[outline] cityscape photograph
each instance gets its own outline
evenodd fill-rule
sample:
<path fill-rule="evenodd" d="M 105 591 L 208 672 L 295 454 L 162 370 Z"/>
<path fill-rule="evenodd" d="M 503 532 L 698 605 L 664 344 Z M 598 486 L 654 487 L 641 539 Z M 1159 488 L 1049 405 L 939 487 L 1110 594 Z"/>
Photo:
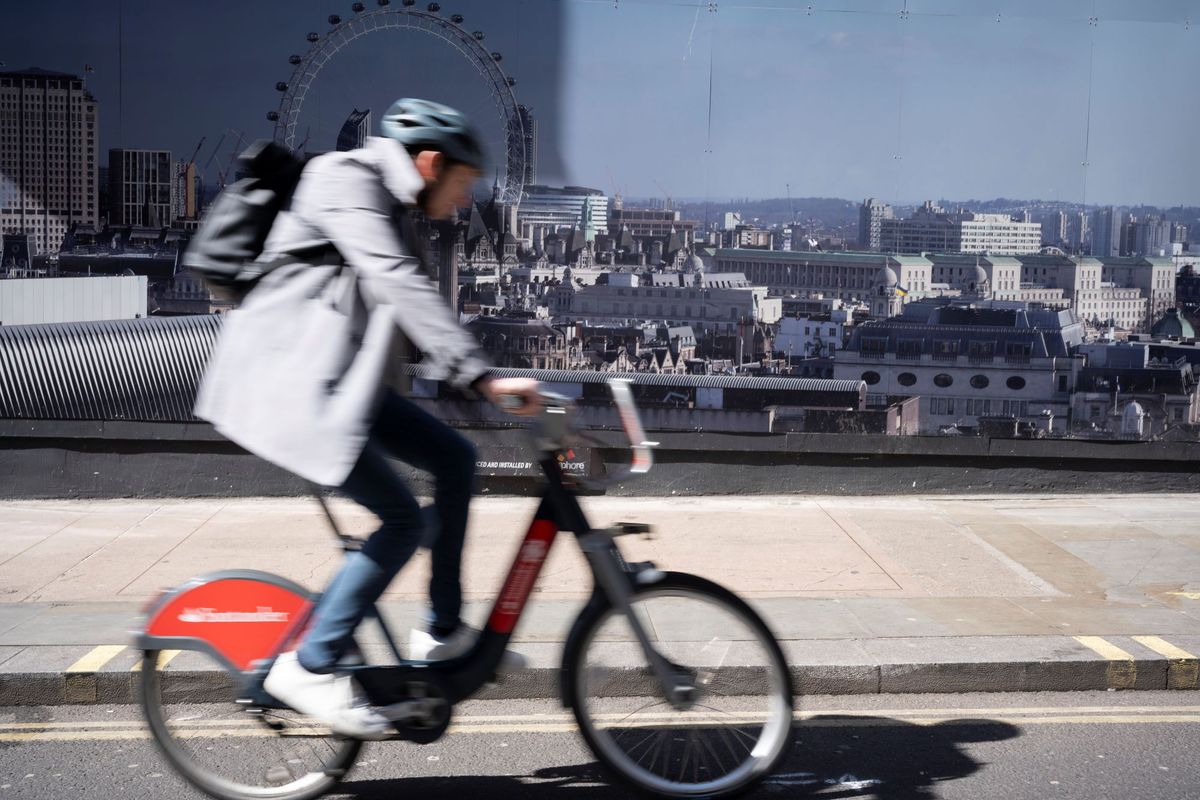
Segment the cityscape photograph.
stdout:
<path fill-rule="evenodd" d="M 1200 4 L 1194 0 L 362 0 L 13 2 L 0 35 L 0 798 L 482 796 L 1200 798 L 1200 773 L 1186 743 L 1200 732 L 1200 339 Z"/>

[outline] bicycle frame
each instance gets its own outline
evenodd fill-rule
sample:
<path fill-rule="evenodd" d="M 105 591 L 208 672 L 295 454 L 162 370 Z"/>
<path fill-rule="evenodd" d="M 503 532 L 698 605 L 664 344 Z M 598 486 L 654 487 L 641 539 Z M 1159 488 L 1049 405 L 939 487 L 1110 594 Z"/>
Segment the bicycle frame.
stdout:
<path fill-rule="evenodd" d="M 558 447 L 551 446 L 566 433 L 566 413 L 563 405 L 548 405 L 542 437 L 536 444 L 545 481 L 544 493 L 480 635 L 470 651 L 452 659 L 427 662 L 405 660 L 377 607 L 370 609 L 399 665 L 348 666 L 374 704 L 386 707 L 412 700 L 414 684 L 427 698 L 429 690 L 446 709 L 471 696 L 493 679 L 559 531 L 575 534 L 594 574 L 592 602 L 606 601 L 627 618 L 667 700 L 677 707 L 687 707 L 693 692 L 691 676 L 673 669 L 655 650 L 643 625 L 629 607 L 636 581 L 659 574 L 651 565 L 630 565 L 622 557 L 613 537 L 621 532 L 592 529 L 555 456 Z M 262 686 L 275 657 L 296 644 L 308 626 L 319 597 L 280 577 L 249 571 L 231 571 L 199 578 L 159 598 L 149 610 L 149 623 L 134 638 L 142 650 L 183 649 L 203 650 L 217 657 L 227 668 L 245 675 L 242 695 L 248 707 L 279 707 Z M 639 473 L 649 470 L 652 460 L 627 383 L 613 382 L 613 392 L 634 452 L 630 472 Z M 236 598 L 241 580 L 255 584 L 274 600 L 266 607 L 246 593 L 240 606 Z M 229 622 L 261 623 L 252 635 L 233 635 Z M 199 608 L 213 619 L 197 618 L 195 606 L 207 600 L 213 607 Z M 257 608 L 252 612 L 221 612 L 229 606 Z"/>

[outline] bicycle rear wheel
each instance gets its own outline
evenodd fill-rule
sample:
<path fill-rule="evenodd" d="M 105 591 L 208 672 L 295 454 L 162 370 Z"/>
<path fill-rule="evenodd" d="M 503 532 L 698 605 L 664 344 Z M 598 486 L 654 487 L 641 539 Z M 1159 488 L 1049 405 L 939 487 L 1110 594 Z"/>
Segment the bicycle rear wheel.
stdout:
<path fill-rule="evenodd" d="M 341 737 L 293 711 L 267 709 L 258 714 L 235 702 L 239 696 L 241 673 L 231 672 L 213 657 L 200 651 L 183 651 L 166 672 L 167 651 L 145 650 L 141 670 L 141 703 L 153 736 L 163 755 L 180 774 L 197 788 L 220 800 L 308 800 L 328 792 L 351 768 L 363 742 Z"/>
<path fill-rule="evenodd" d="M 657 651 L 697 689 L 694 698 L 682 709 L 666 701 L 625 616 L 606 605 L 593 605 L 577 623 L 575 647 L 568 646 L 565 689 L 584 738 L 599 760 L 622 780 L 643 791 L 669 797 L 718 797 L 741 793 L 768 775 L 786 754 L 791 738 L 793 703 L 790 676 L 781 649 L 763 621 L 746 603 L 716 584 L 685 574 L 664 574 L 659 579 L 636 588 L 631 604 Z"/>

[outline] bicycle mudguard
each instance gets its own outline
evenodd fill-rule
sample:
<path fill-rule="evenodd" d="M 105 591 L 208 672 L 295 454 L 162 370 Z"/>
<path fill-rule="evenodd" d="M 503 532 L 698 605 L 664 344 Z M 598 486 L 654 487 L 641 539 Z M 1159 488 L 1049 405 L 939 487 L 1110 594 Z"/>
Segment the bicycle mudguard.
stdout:
<path fill-rule="evenodd" d="M 149 606 L 144 628 L 133 632 L 135 646 L 144 650 L 201 650 L 213 654 L 233 669 L 248 671 L 256 661 L 272 657 L 291 639 L 296 638 L 309 618 L 316 597 L 300 586 L 278 575 L 252 570 L 231 570 L 201 576 L 163 594 Z"/>

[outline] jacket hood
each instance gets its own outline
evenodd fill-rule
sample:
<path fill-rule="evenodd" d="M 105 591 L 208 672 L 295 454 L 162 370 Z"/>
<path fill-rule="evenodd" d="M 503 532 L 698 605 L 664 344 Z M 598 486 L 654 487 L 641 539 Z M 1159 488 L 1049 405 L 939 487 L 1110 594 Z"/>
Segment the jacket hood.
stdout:
<path fill-rule="evenodd" d="M 395 140 L 384 137 L 367 137 L 363 153 L 378 170 L 387 189 L 401 203 L 411 206 L 416 205 L 418 195 L 425 187 L 425 182 L 404 146 Z"/>

